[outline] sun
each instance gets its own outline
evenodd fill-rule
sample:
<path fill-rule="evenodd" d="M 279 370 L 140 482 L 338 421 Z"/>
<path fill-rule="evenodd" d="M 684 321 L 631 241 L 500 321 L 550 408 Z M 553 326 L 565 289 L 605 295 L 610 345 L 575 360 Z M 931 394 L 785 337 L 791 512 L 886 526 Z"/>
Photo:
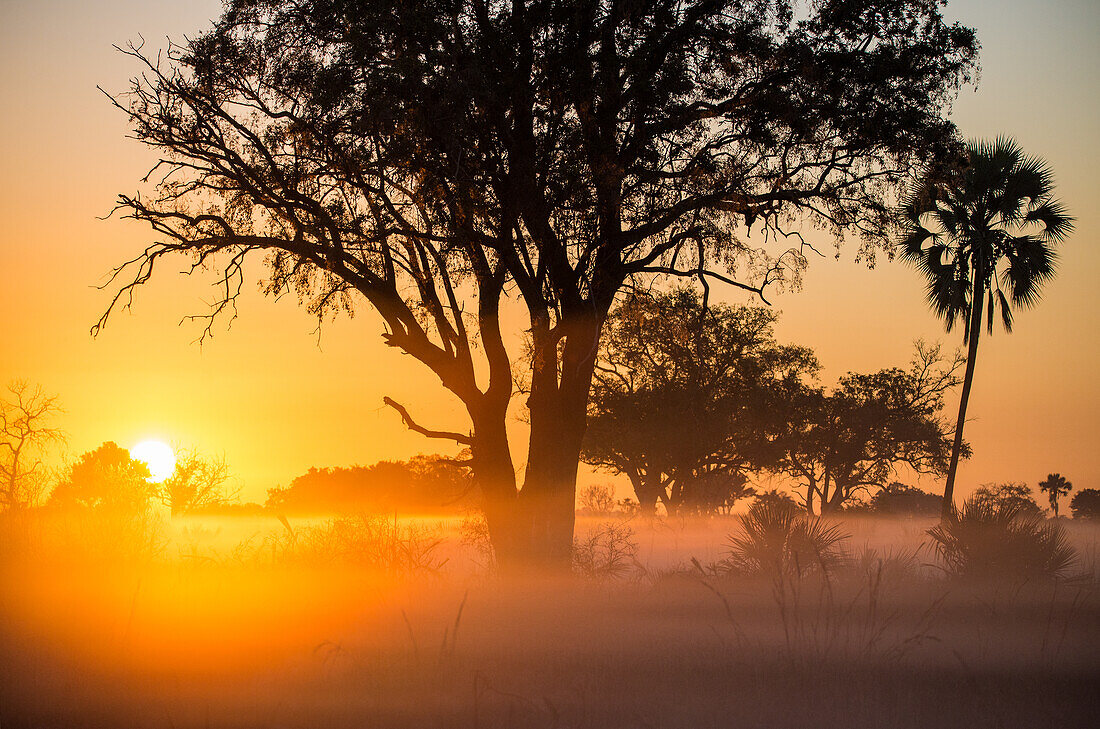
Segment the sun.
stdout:
<path fill-rule="evenodd" d="M 161 482 L 173 474 L 175 467 L 176 459 L 172 448 L 160 441 L 154 440 L 146 440 L 135 445 L 131 450 L 131 457 L 135 460 L 144 462 L 147 466 L 151 475 L 149 479 L 152 482 Z"/>

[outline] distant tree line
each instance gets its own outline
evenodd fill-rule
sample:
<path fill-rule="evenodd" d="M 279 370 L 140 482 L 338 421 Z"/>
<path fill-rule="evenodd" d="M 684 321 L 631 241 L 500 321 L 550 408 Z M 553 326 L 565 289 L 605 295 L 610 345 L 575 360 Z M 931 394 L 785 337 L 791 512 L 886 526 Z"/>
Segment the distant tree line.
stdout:
<path fill-rule="evenodd" d="M 775 315 L 761 309 L 703 305 L 697 296 L 679 291 L 630 301 L 616 310 L 607 351 L 602 355 L 585 458 L 590 464 L 628 477 L 638 499 L 617 499 L 611 485 L 592 485 L 579 492 L 578 513 L 594 516 L 651 512 L 661 503 L 670 514 L 728 513 L 744 498 L 760 503 L 796 504 L 804 510 L 862 512 L 882 516 L 934 516 L 943 498 L 893 479 L 898 466 L 942 476 L 952 435 L 937 417 L 945 390 L 955 385 L 958 360 L 943 362 L 937 349 L 921 345 L 909 370 L 889 369 L 870 375 L 847 375 L 829 392 L 813 383 L 818 365 L 809 349 L 776 344 L 772 332 Z M 454 513 L 480 508 L 477 491 L 463 462 L 437 455 L 418 455 L 406 461 L 382 461 L 369 466 L 312 468 L 285 487 L 269 489 L 266 504 L 241 504 L 226 461 L 190 451 L 179 451 L 174 472 L 161 483 L 152 482 L 147 467 L 114 442 L 106 442 L 54 473 L 43 468 L 45 448 L 64 439 L 53 421 L 60 412 L 56 397 L 17 381 L 0 400 L 3 429 L 0 440 L 0 511 L 38 506 L 135 511 L 160 503 L 176 514 L 258 515 L 355 512 Z M 974 503 L 1040 516 L 1045 512 L 1024 483 L 983 484 L 969 497 Z M 1069 504 L 1074 518 L 1100 519 L 1100 489 L 1078 489 Z M 1065 477 L 1052 472 L 1037 488 L 1049 497 L 1051 514 L 1059 516 L 1059 500 L 1074 489 Z M 799 501 L 778 490 L 760 491 L 750 481 L 778 475 L 794 484 Z"/>
<path fill-rule="evenodd" d="M 366 511 L 370 512 L 443 513 L 463 511 L 475 503 L 469 473 L 452 460 L 436 455 L 418 455 L 406 461 L 382 461 L 370 466 L 323 468 L 310 468 L 308 472 L 294 479 L 288 487 L 269 489 L 266 508 L 282 513 L 318 513 Z"/>

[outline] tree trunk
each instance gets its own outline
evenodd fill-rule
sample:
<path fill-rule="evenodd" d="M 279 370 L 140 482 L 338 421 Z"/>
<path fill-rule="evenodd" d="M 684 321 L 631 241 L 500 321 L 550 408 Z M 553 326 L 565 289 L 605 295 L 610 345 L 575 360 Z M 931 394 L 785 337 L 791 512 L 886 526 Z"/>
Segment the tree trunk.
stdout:
<path fill-rule="evenodd" d="M 529 550 L 527 557 L 532 566 L 560 570 L 568 569 L 571 564 L 575 514 L 576 480 L 585 422 L 583 418 L 570 418 L 561 412 L 535 413 L 536 408 L 532 407 L 531 420 L 532 426 L 527 466 L 523 488 L 519 495 L 523 520 L 528 530 L 527 539 Z"/>
<path fill-rule="evenodd" d="M 970 394 L 975 366 L 985 295 L 983 278 L 980 274 L 975 276 L 975 285 L 968 331 L 968 349 L 966 365 L 960 399 L 960 403 L 944 494 L 941 519 L 951 519 L 955 513 L 953 494 L 958 463 L 960 456 L 963 438 L 963 430 L 968 402 Z"/>
<path fill-rule="evenodd" d="M 558 571 L 568 570 L 571 565 L 575 515 L 576 481 L 582 442 L 587 424 L 587 407 L 602 319 L 591 317 L 576 317 L 568 326 L 558 365 L 559 343 L 543 322 L 535 322 L 532 331 L 533 355 L 531 393 L 528 402 L 531 427 L 526 474 L 519 498 L 525 523 L 528 527 L 528 558 L 532 565 Z"/>
<path fill-rule="evenodd" d="M 498 568 L 504 573 L 512 572 L 526 561 L 525 529 L 518 502 L 515 473 L 510 453 L 503 413 L 487 413 L 481 412 L 474 415 L 475 435 L 472 451 L 474 475 L 483 498 L 483 507 L 490 538 Z"/>
<path fill-rule="evenodd" d="M 648 517 L 654 516 L 661 497 L 660 474 L 653 475 L 648 472 L 643 475 L 638 469 L 631 468 L 625 470 L 630 480 L 635 496 L 639 503 L 639 514 Z M 657 484 L 652 483 L 656 480 Z"/>

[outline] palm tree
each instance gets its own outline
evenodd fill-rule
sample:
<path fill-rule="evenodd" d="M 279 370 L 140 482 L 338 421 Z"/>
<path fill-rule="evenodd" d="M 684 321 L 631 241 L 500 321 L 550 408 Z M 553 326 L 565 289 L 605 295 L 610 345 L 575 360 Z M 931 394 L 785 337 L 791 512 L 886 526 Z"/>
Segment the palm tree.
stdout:
<path fill-rule="evenodd" d="M 917 266 L 927 279 L 927 297 L 937 316 L 944 320 L 949 333 L 959 319 L 964 323 L 964 342 L 968 348 L 960 405 L 944 494 L 943 517 L 954 514 L 953 493 L 968 400 L 972 384 L 981 324 L 985 313 L 988 332 L 993 333 L 994 309 L 999 309 L 1005 330 L 1011 332 L 1014 307 L 1030 307 L 1037 303 L 1042 285 L 1054 276 L 1055 245 L 1073 230 L 1073 220 L 1053 196 L 1053 174 L 1042 160 L 1027 156 L 1012 139 L 1001 137 L 992 142 L 971 142 L 956 162 L 945 166 L 932 166 L 901 206 L 902 236 L 899 248 L 903 259 Z"/>
<path fill-rule="evenodd" d="M 1049 493 L 1050 504 L 1056 518 L 1059 516 L 1058 499 L 1069 492 L 1072 488 L 1072 484 L 1059 474 L 1055 473 L 1048 475 L 1047 479 L 1038 484 L 1040 491 Z"/>

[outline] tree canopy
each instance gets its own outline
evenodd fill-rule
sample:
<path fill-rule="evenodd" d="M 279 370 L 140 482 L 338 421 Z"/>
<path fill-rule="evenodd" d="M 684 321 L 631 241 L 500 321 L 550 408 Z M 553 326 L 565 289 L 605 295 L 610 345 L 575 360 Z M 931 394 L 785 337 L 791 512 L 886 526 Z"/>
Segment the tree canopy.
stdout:
<path fill-rule="evenodd" d="M 1074 518 L 1093 519 L 1100 519 L 1100 490 L 1091 488 L 1078 491 L 1071 500 L 1070 505 Z"/>
<path fill-rule="evenodd" d="M 131 459 L 129 451 L 110 441 L 104 443 L 94 450 L 86 452 L 69 468 L 68 472 L 51 493 L 50 504 L 62 507 L 78 507 L 97 508 L 125 512 L 140 512 L 145 510 L 157 492 L 156 484 L 150 483 L 148 467 L 143 462 Z"/>
<path fill-rule="evenodd" d="M 851 497 L 885 487 L 902 464 L 917 472 L 941 475 L 947 471 L 953 435 L 941 416 L 945 392 L 959 383 L 956 373 L 963 363 L 959 356 L 943 359 L 939 347 L 920 344 L 909 369 L 890 368 L 871 374 L 848 373 L 829 393 L 822 388 L 806 387 L 789 399 L 784 417 L 787 429 L 777 442 L 783 452 L 778 470 L 795 479 L 803 491 L 806 510 L 813 512 L 816 502 L 823 512 L 839 510 Z M 963 454 L 969 454 L 968 446 L 963 443 Z"/>
<path fill-rule="evenodd" d="M 294 292 L 317 317 L 367 304 L 385 321 L 385 340 L 426 365 L 467 406 L 469 426 L 443 430 L 422 426 L 393 402 L 410 428 L 468 446 L 501 563 L 526 556 L 569 564 L 576 474 L 592 373 L 604 318 L 623 287 L 655 274 L 721 281 L 756 292 L 798 275 L 802 249 L 782 243 L 805 221 L 864 236 L 866 254 L 884 242 L 896 188 L 926 155 L 955 138 L 944 109 L 974 68 L 977 46 L 972 30 L 943 20 L 937 0 L 879 0 L 658 2 L 438 0 L 420 3 L 349 0 L 232 0 L 214 27 L 159 56 L 128 48 L 143 70 L 127 92 L 114 97 L 139 139 L 160 153 L 151 193 L 119 196 L 124 213 L 151 226 L 157 239 L 116 273 L 113 308 L 126 305 L 167 256 L 188 254 L 195 269 L 214 268 L 220 293 L 209 315 L 232 315 L 250 256 L 264 258 L 266 292 Z M 515 359 L 499 314 L 504 299 L 518 300 L 527 314 L 530 430 L 522 491 L 505 426 Z"/>
<path fill-rule="evenodd" d="M 464 469 L 455 466 L 452 460 L 436 456 L 417 456 L 407 461 L 384 461 L 368 466 L 356 466 L 348 468 L 312 468 L 306 473 L 294 479 L 288 487 L 269 490 L 266 506 L 281 513 L 300 513 L 315 514 L 349 512 L 366 513 L 442 513 L 459 511 L 471 505 L 469 480 Z"/>
<path fill-rule="evenodd" d="M 157 496 L 162 503 L 170 508 L 173 515 L 227 506 L 234 501 L 239 492 L 228 485 L 230 478 L 229 469 L 223 457 L 205 457 L 194 450 L 177 453 L 174 472 L 158 486 Z"/>
<path fill-rule="evenodd" d="M 1042 514 L 1042 509 L 1036 501 L 1029 487 L 1024 482 L 986 483 L 978 487 L 967 501 L 986 507 L 1000 509 L 1012 509 L 1021 513 L 1034 514 Z"/>
<path fill-rule="evenodd" d="M 800 386 L 804 377 L 816 374 L 818 363 L 808 348 L 778 345 L 773 336 L 776 313 L 759 307 L 717 305 L 704 308 L 702 299 L 691 290 L 682 289 L 666 294 L 632 296 L 610 314 L 591 395 L 590 422 L 581 459 L 629 477 L 640 503 L 650 512 L 659 501 L 670 514 L 682 511 L 727 511 L 737 499 L 751 495 L 745 474 L 776 464 L 779 454 L 773 443 L 784 426 L 775 420 L 786 412 L 779 402 Z"/>

